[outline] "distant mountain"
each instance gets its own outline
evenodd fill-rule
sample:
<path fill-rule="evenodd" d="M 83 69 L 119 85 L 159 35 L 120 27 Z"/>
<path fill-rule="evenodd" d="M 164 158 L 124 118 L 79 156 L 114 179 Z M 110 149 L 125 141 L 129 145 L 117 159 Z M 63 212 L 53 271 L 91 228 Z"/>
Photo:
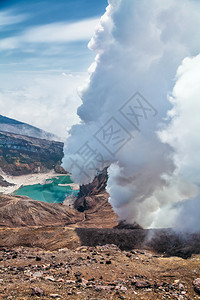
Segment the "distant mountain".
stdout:
<path fill-rule="evenodd" d="M 0 115 L 0 131 L 3 131 L 16 134 L 28 136 L 43 139 L 60 141 L 60 138 L 55 135 L 48 132 L 42 130 L 38 128 L 22 122 Z"/>

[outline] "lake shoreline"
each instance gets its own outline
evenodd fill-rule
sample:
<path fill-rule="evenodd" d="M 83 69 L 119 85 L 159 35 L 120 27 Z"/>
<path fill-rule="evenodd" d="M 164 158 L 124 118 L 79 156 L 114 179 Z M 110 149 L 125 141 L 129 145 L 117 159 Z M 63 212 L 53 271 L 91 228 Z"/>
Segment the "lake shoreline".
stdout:
<path fill-rule="evenodd" d="M 3 172 L 0 172 L 0 175 L 8 182 L 15 185 L 11 186 L 5 187 L 0 186 L 0 193 L 5 194 L 12 194 L 22 186 L 27 186 L 31 185 L 40 184 L 42 185 L 46 183 L 46 180 L 54 178 L 58 176 L 70 176 L 70 174 L 59 174 L 52 170 L 53 171 L 51 171 L 44 173 L 39 173 L 31 174 L 16 176 L 8 175 Z"/>

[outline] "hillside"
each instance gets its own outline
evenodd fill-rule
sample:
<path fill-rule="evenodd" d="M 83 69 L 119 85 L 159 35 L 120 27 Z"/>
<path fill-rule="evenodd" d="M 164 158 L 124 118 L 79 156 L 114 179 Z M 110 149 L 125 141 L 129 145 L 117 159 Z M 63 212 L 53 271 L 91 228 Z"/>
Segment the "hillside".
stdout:
<path fill-rule="evenodd" d="M 0 167 L 6 174 L 15 175 L 21 175 L 40 172 L 44 172 L 53 169 L 59 169 L 56 171 L 64 171 L 59 166 L 63 156 L 63 143 L 55 141 L 51 141 L 22 135 L 0 131 Z"/>
<path fill-rule="evenodd" d="M 57 136 L 50 133 L 42 130 L 36 127 L 30 125 L 26 123 L 22 122 L 0 115 L 0 131 L 3 131 L 11 133 L 33 137 L 42 139 L 53 140 L 60 140 Z"/>
<path fill-rule="evenodd" d="M 72 224 L 82 220 L 82 216 L 75 210 L 69 209 L 68 207 L 60 205 L 56 203 L 55 204 L 38 201 L 33 200 L 27 197 L 22 196 L 0 195 L 0 227 L 12 227 L 35 226 L 51 226 L 52 224 L 55 226 Z"/>
<path fill-rule="evenodd" d="M 107 172 L 107 168 L 103 168 L 105 169 L 97 175 L 91 183 L 85 185 L 81 185 L 79 193 L 74 205 L 77 210 L 81 212 L 93 209 L 96 209 L 96 206 L 101 205 L 102 201 L 102 198 L 107 201 L 109 196 L 106 192 L 105 190 L 107 182 L 108 177 Z"/>
<path fill-rule="evenodd" d="M 105 185 L 107 178 L 106 168 L 103 173 L 95 177 L 93 182 L 85 186 L 81 186 L 79 196 L 75 203 L 75 208 L 73 209 L 67 205 L 63 205 L 55 203 L 49 203 L 33 200 L 27 197 L 22 196 L 2 195 L 0 193 L 0 227 L 9 227 L 46 226 L 57 226 L 59 225 L 64 226 L 67 224 L 76 224 L 73 226 L 85 228 L 89 227 L 92 228 L 112 228 L 117 225 L 117 217 L 108 201 L 109 196 L 105 189 Z M 83 207 L 83 203 L 87 204 L 85 208 Z"/>

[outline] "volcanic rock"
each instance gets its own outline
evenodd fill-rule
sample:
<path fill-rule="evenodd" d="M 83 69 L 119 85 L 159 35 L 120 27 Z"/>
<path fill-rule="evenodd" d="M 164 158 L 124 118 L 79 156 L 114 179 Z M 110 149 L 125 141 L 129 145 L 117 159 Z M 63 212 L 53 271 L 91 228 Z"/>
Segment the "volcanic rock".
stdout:
<path fill-rule="evenodd" d="M 0 186 L 4 187 L 13 186 L 15 185 L 11 183 L 10 183 L 5 180 L 4 179 L 0 174 Z"/>
<path fill-rule="evenodd" d="M 120 221 L 118 225 L 113 228 L 116 229 L 133 229 L 131 230 L 138 229 L 143 229 L 140 225 L 135 222 L 136 223 L 130 224 L 126 223 L 126 221 L 122 220 L 124 221 Z"/>
<path fill-rule="evenodd" d="M 57 298 L 61 298 L 62 296 L 58 294 L 50 294 L 50 297 L 55 298 L 53 299 Z"/>
<path fill-rule="evenodd" d="M 137 280 L 135 284 L 136 287 L 139 288 L 147 288 L 151 287 L 151 286 L 150 282 L 142 280 Z"/>
<path fill-rule="evenodd" d="M 94 179 L 92 183 L 85 185 L 80 186 L 80 190 L 76 201 L 75 202 L 74 206 L 77 210 L 82 212 L 86 210 L 92 209 L 98 204 L 99 200 L 99 199 L 93 196 L 98 195 L 105 192 L 105 190 L 107 182 L 108 177 L 107 172 L 107 168 L 103 168 L 105 169 L 97 175 Z"/>
<path fill-rule="evenodd" d="M 74 204 L 77 198 L 72 194 L 73 195 L 70 195 L 64 199 L 63 203 L 61 204 L 67 206 L 70 208 L 74 208 Z"/>
<path fill-rule="evenodd" d="M 35 287 L 33 288 L 32 289 L 32 295 L 34 296 L 35 295 L 41 297 L 39 296 L 44 296 L 45 293 L 44 292 L 41 288 Z"/>
<path fill-rule="evenodd" d="M 198 278 L 194 280 L 193 285 L 194 283 L 194 287 L 195 293 L 196 291 L 199 295 L 200 293 L 200 278 Z"/>
<path fill-rule="evenodd" d="M 117 225 L 116 221 L 117 217 L 108 201 L 109 195 L 105 190 L 107 182 L 108 177 L 107 172 L 107 168 L 106 168 L 97 175 L 92 183 L 85 185 L 80 186 L 80 190 L 77 199 L 74 203 L 74 208 L 78 210 L 79 212 L 83 212 L 84 218 L 82 222 L 81 227 L 90 227 L 95 228 L 99 227 L 101 228 L 105 227 L 106 228 L 110 228 Z"/>
<path fill-rule="evenodd" d="M 139 259 L 136 261 L 132 258 L 127 266 L 126 251 L 115 251 L 113 246 L 109 249 L 108 245 L 95 247 L 87 246 L 78 250 L 78 240 L 71 249 L 61 248 L 62 245 L 50 236 L 53 227 L 39 228 L 48 239 L 53 241 L 53 247 L 57 247 L 57 250 L 52 250 L 48 243 L 44 242 L 45 250 L 34 246 L 0 247 L 0 255 L 4 260 L 0 265 L 0 294 L 7 300 L 11 294 L 13 299 L 31 299 L 31 291 L 27 290 L 32 287 L 32 294 L 34 300 L 38 296 L 42 299 L 60 298 L 65 299 L 119 299 L 123 294 L 125 299 L 195 299 L 192 283 L 194 276 L 194 271 L 198 270 L 199 259 L 200 255 L 195 255 L 187 260 L 178 259 L 173 257 L 168 258 L 161 255 L 154 256 L 154 251 L 135 249 Z M 109 254 L 112 263 L 109 267 L 104 264 L 88 263 L 87 256 L 94 254 L 98 263 Z M 72 235 L 72 228 L 68 229 L 68 235 L 63 236 L 57 227 L 56 234 L 65 243 Z M 34 259 L 27 261 L 27 257 L 38 257 L 44 255 L 45 265 L 42 260 L 36 263 Z M 16 252 L 19 256 L 13 260 L 5 261 L 5 255 L 11 256 Z M 37 234 L 38 228 L 29 228 L 32 233 L 32 239 Z M 17 229 L 18 237 L 21 230 L 28 232 L 26 228 Z M 24 266 L 24 271 L 19 272 L 18 266 Z M 152 260 L 146 261 L 148 256 L 152 256 Z M 134 235 L 136 231 L 130 231 L 130 235 Z M 13 227 L 8 235 L 12 235 Z M 63 228 L 63 233 L 67 233 L 66 229 Z M 193 283 L 196 285 L 200 279 L 197 280 Z M 38 235 L 38 241 L 42 241 Z M 123 234 L 119 229 L 118 233 Z M 70 298 L 68 295 L 75 295 Z M 116 231 L 112 229 L 112 234 Z M 82 259 L 80 261 L 80 251 Z M 54 259 L 52 264 L 52 254 Z M 79 264 L 75 263 L 79 260 Z"/>

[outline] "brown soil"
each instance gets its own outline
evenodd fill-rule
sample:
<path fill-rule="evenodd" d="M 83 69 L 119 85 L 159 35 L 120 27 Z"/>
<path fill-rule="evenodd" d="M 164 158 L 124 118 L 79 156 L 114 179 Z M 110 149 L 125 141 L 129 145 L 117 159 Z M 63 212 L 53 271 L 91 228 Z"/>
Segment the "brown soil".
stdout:
<path fill-rule="evenodd" d="M 23 196 L 16 196 L 6 195 L 0 194 L 0 227 L 14 227 L 37 226 L 58 226 L 62 225 L 65 226 L 71 224 L 76 224 L 76 226 L 87 227 L 104 228 L 113 228 L 117 223 L 117 217 L 113 211 L 111 206 L 108 202 L 108 195 L 106 192 L 102 192 L 101 194 L 93 196 L 96 205 L 88 211 L 82 212 L 70 208 L 64 205 L 55 203 L 48 203 L 40 201 L 33 200 L 27 197 Z"/>
<path fill-rule="evenodd" d="M 69 224 L 74 223 L 81 220 L 80 214 L 75 210 L 69 209 L 68 207 L 57 204 L 48 203 L 40 201 L 36 201 L 31 199 L 27 197 L 22 196 L 0 195 L 0 227 L 4 226 L 5 227 L 35 226 L 46 226 L 54 224 L 55 225 L 65 225 Z"/>
<path fill-rule="evenodd" d="M 104 299 L 200 299 L 200 296 L 194 291 L 193 282 L 196 278 L 200 277 L 200 270 L 199 265 L 200 255 L 194 255 L 190 258 L 186 260 L 176 257 L 166 257 L 156 254 L 152 251 L 146 250 L 121 251 L 118 247 L 110 245 L 106 246 L 88 247 L 79 247 L 75 249 L 63 248 L 57 251 L 51 251 L 37 248 L 17 247 L 13 247 L 8 249 L 4 247 L 0 251 L 0 299 L 19 299 L 17 300 L 29 299 Z"/>
<path fill-rule="evenodd" d="M 107 200 L 108 196 L 104 190 L 99 195 L 92 195 L 95 204 L 88 210 L 80 212 L 59 205 L 38 202 L 24 197 L 1 196 L 0 215 L 1 224 L 0 229 L 0 299 L 79 299 L 151 299 L 200 299 L 197 287 L 194 291 L 193 281 L 200 277 L 200 233 L 193 234 L 178 232 L 169 229 L 155 230 L 144 230 L 138 226 L 128 227 L 123 225 L 113 229 L 117 225 L 116 216 Z"/>

